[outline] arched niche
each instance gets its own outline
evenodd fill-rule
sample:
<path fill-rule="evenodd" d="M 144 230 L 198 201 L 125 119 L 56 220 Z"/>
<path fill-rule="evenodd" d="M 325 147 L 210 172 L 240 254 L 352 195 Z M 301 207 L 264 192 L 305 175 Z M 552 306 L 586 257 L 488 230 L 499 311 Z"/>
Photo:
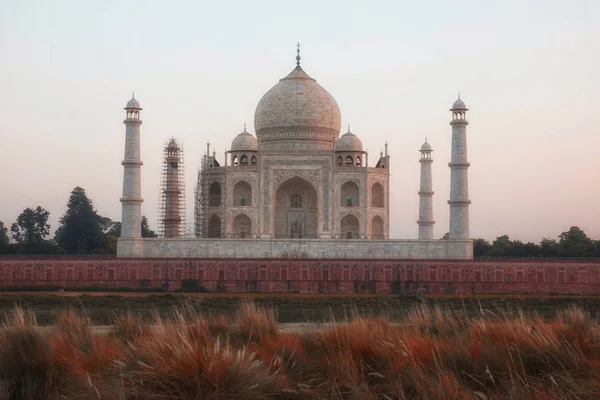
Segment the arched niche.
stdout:
<path fill-rule="evenodd" d="M 304 179 L 297 177 L 293 177 L 282 183 L 277 189 L 275 197 L 274 228 L 275 238 L 317 238 L 318 208 L 317 203 L 318 199 L 317 192 L 311 183 Z"/>
<path fill-rule="evenodd" d="M 233 192 L 233 206 L 252 206 L 252 189 L 251 185 L 247 182 L 242 180 L 238 182 L 234 185 Z"/>
<path fill-rule="evenodd" d="M 220 238 L 221 236 L 221 220 L 218 215 L 214 214 L 209 218 L 208 225 L 208 237 L 211 238 Z"/>
<path fill-rule="evenodd" d="M 220 207 L 221 205 L 221 200 L 222 192 L 220 183 L 215 181 L 216 182 L 211 183 L 210 187 L 209 188 L 209 193 L 208 206 L 211 207 Z"/>
<path fill-rule="evenodd" d="M 359 238 L 360 231 L 359 226 L 359 222 L 357 217 L 353 215 L 348 215 L 341 219 L 340 225 L 341 231 L 340 229 L 342 239 L 355 239 Z"/>
<path fill-rule="evenodd" d="M 252 227 L 252 223 L 251 218 L 244 214 L 239 214 L 234 218 L 233 223 L 233 229 L 234 237 L 243 239 L 251 237 Z"/>
<path fill-rule="evenodd" d="M 372 220 L 371 227 L 371 233 L 372 239 L 384 239 L 384 223 L 383 219 L 379 216 L 375 216 Z"/>
<path fill-rule="evenodd" d="M 346 181 L 341 187 L 340 192 L 340 205 L 344 207 L 354 207 L 360 205 L 360 193 L 358 185 L 354 182 L 350 181 Z"/>
<path fill-rule="evenodd" d="M 380 208 L 384 208 L 384 190 L 383 186 L 379 183 L 378 182 L 374 184 L 373 185 L 371 189 L 371 207 Z"/>

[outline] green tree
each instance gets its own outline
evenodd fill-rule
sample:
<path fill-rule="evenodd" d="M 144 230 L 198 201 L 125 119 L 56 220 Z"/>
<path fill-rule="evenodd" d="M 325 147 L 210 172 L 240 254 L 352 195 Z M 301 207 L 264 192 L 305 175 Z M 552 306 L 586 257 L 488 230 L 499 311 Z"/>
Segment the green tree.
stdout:
<path fill-rule="evenodd" d="M 512 243 L 508 235 L 503 235 L 496 238 L 492 244 L 492 248 L 487 254 L 488 256 L 495 257 L 506 257 L 511 255 L 508 252 L 512 244 Z"/>
<path fill-rule="evenodd" d="M 570 257 L 592 256 L 595 252 L 595 247 L 593 242 L 578 226 L 571 226 L 569 230 L 560 234 L 559 237 L 559 245 L 565 256 Z"/>
<path fill-rule="evenodd" d="M 9 249 L 10 243 L 9 237 L 8 234 L 8 230 L 4 225 L 4 224 L 1 220 L 0 223 L 0 253 L 7 253 Z"/>
<path fill-rule="evenodd" d="M 141 231 L 142 237 L 147 238 L 154 238 L 158 236 L 155 232 L 155 231 L 151 230 L 149 226 L 147 217 L 146 216 L 142 216 L 141 227 Z"/>
<path fill-rule="evenodd" d="M 50 233 L 50 224 L 48 224 L 49 212 L 40 206 L 34 209 L 30 208 L 26 208 L 18 217 L 16 221 L 11 226 L 11 230 L 12 236 L 16 243 L 13 250 L 19 253 L 30 254 L 56 253 L 59 250 L 53 242 L 45 239 Z"/>
<path fill-rule="evenodd" d="M 39 205 L 36 209 L 26 208 L 18 217 L 16 221 L 11 226 L 12 237 L 19 243 L 29 245 L 33 245 L 42 241 L 50 233 L 50 226 L 47 222 L 50 213 Z"/>
<path fill-rule="evenodd" d="M 496 238 L 496 240 L 492 243 L 491 250 L 486 253 L 486 256 L 497 257 L 517 258 L 532 257 L 539 257 L 541 254 L 541 247 L 532 242 L 524 243 L 518 240 L 510 240 L 509 235 L 503 235 Z"/>
<path fill-rule="evenodd" d="M 105 221 L 96 211 L 93 207 L 92 201 L 87 196 L 84 189 L 80 187 L 77 187 L 72 190 L 67 206 L 67 210 L 60 220 L 61 225 L 56 232 L 56 241 L 67 253 L 75 253 L 104 252 L 106 239 L 103 229 Z"/>
<path fill-rule="evenodd" d="M 528 257 L 538 257 L 541 255 L 541 251 L 540 246 L 534 243 L 530 242 L 524 243 L 518 240 L 514 240 L 516 241 L 512 241 L 510 246 L 507 250 L 505 254 L 510 257 L 515 257 L 519 258 Z"/>
<path fill-rule="evenodd" d="M 544 257 L 559 257 L 564 256 L 563 251 L 556 240 L 547 238 L 545 238 L 540 242 L 541 256 Z"/>
<path fill-rule="evenodd" d="M 105 217 L 104 219 L 103 229 L 106 235 L 115 237 L 116 238 L 120 237 L 121 233 L 121 222 L 111 220 Z M 142 237 L 149 238 L 154 238 L 158 236 L 154 231 L 150 229 L 147 217 L 142 215 L 141 226 L 141 231 Z"/>
<path fill-rule="evenodd" d="M 478 238 L 473 240 L 473 253 L 475 258 L 480 258 L 478 257 L 486 256 L 488 252 L 492 249 L 492 245 L 486 240 L 482 238 Z"/>

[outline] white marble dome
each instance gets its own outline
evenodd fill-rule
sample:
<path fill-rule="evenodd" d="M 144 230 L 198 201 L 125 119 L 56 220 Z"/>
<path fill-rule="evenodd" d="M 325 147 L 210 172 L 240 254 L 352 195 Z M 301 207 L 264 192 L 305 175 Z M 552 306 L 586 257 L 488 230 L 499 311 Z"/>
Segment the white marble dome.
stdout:
<path fill-rule="evenodd" d="M 341 122 L 340 110 L 333 96 L 313 79 L 304 72 L 302 68 L 298 65 L 292 72 L 282 79 L 262 97 L 257 106 L 255 114 L 255 128 L 258 140 L 263 141 L 282 139 L 308 139 L 332 142 L 338 138 L 340 132 Z"/>
<path fill-rule="evenodd" d="M 245 130 L 237 135 L 232 142 L 231 147 L 231 151 L 258 151 L 258 142 L 256 138 Z"/>
<path fill-rule="evenodd" d="M 453 104 L 451 111 L 452 110 L 467 110 L 466 104 L 459 97 Z"/>
<path fill-rule="evenodd" d="M 363 152 L 363 148 L 362 141 L 354 134 L 349 130 L 338 139 L 335 145 L 335 151 L 352 152 Z"/>
<path fill-rule="evenodd" d="M 432 151 L 432 148 L 430 144 L 426 141 L 425 141 L 421 147 L 420 151 Z"/>
<path fill-rule="evenodd" d="M 125 108 L 128 109 L 141 109 L 140 104 L 137 99 L 136 100 L 133 96 L 127 103 L 127 104 Z"/>

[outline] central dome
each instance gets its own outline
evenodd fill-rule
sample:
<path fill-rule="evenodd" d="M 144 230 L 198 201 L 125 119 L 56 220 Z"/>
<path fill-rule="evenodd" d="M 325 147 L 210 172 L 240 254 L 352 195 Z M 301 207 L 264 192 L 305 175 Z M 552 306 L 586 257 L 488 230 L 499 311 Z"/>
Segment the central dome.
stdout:
<path fill-rule="evenodd" d="M 263 142 L 279 140 L 309 140 L 333 143 L 339 136 L 341 124 L 341 117 L 339 108 L 334 98 L 312 78 L 306 74 L 300 66 L 298 56 L 298 64 L 296 68 L 266 93 L 259 102 L 255 114 L 255 129 L 259 141 Z"/>

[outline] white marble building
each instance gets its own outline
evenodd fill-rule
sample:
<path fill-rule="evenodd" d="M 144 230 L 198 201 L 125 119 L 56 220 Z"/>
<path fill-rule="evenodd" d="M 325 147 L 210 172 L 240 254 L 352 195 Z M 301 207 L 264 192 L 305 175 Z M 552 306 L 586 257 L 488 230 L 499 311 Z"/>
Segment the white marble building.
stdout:
<path fill-rule="evenodd" d="M 450 237 L 446 240 L 433 240 L 433 224 L 431 162 L 431 147 L 427 143 L 421 148 L 422 164 L 419 217 L 419 240 L 395 240 L 389 238 L 389 193 L 390 159 L 387 146 L 371 166 L 361 141 L 350 129 L 340 136 L 341 124 L 340 110 L 334 98 L 301 68 L 298 54 L 295 68 L 264 95 L 257 106 L 254 120 L 255 136 L 245 129 L 233 139 L 231 149 L 220 159 L 207 147 L 198 178 L 196 209 L 196 238 L 142 239 L 136 223 L 141 216 L 140 173 L 142 164 L 139 149 L 140 132 L 139 103 L 134 98 L 127 104 L 127 129 L 123 199 L 123 235 L 118 242 L 118 257 L 205 257 L 264 258 L 281 257 L 334 258 L 427 258 L 472 259 L 472 242 L 468 236 L 468 196 L 466 150 L 466 108 L 460 99 L 453 105 L 453 145 L 451 162 L 452 178 Z"/>

